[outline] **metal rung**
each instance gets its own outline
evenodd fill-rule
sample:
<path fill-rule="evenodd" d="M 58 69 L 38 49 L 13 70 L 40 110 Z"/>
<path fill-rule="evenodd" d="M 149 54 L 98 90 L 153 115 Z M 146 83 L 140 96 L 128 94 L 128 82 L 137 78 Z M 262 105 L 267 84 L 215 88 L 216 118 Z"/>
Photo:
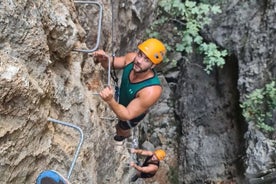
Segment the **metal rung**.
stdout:
<path fill-rule="evenodd" d="M 55 123 L 70 127 L 76 129 L 80 134 L 80 140 L 76 151 L 75 152 L 74 157 L 69 170 L 68 172 L 67 179 L 69 180 L 70 177 L 76 161 L 79 154 L 80 149 L 83 142 L 84 137 L 83 132 L 81 128 L 75 125 L 70 123 L 57 120 L 56 119 L 48 118 L 47 120 L 52 122 Z"/>
<path fill-rule="evenodd" d="M 73 51 L 83 52 L 86 53 L 90 53 L 96 51 L 99 45 L 101 34 L 101 29 L 103 9 L 102 5 L 100 3 L 93 1 L 74 1 L 74 3 L 85 4 L 94 4 L 98 6 L 99 8 L 99 15 L 98 30 L 96 46 L 93 48 L 89 50 L 79 49 L 73 49 Z M 111 77 L 111 64 L 110 57 L 108 57 L 108 79 L 107 83 L 109 87 L 111 83 L 110 79 Z M 113 27 L 112 28 L 113 30 Z"/>
<path fill-rule="evenodd" d="M 96 46 L 93 48 L 89 50 L 79 49 L 74 49 L 74 51 L 82 52 L 86 53 L 90 53 L 96 50 L 97 50 L 98 47 L 100 42 L 101 33 L 102 15 L 103 9 L 101 4 L 97 2 L 93 1 L 74 1 L 74 3 L 85 4 L 94 4 L 98 6 L 99 8 L 99 15 L 98 28 L 98 32 Z"/>

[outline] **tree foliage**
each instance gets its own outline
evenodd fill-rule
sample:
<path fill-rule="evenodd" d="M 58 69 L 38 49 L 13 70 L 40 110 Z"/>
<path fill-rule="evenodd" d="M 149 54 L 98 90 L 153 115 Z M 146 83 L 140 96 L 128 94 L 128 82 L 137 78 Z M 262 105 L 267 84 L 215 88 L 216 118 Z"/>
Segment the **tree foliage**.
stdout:
<path fill-rule="evenodd" d="M 252 92 L 248 95 L 247 94 L 246 99 L 241 105 L 241 106 L 243 110 L 243 115 L 248 122 L 251 121 L 255 123 L 256 123 L 257 127 L 266 132 L 269 132 L 274 131 L 273 124 L 274 126 L 275 122 L 273 122 L 273 113 L 275 113 L 276 109 L 276 89 L 275 80 L 270 83 L 265 85 L 265 87 L 260 89 L 257 89 Z"/>
<path fill-rule="evenodd" d="M 162 0 L 159 2 L 158 15 L 158 19 L 152 24 L 147 32 L 151 37 L 160 37 L 160 33 L 163 28 L 170 29 L 172 30 L 171 35 L 169 39 L 173 40 L 172 44 L 167 46 L 168 51 L 184 52 L 189 53 L 194 52 L 194 45 L 197 49 L 204 57 L 205 71 L 210 74 L 214 66 L 222 67 L 225 63 L 224 56 L 228 55 L 226 50 L 220 51 L 216 44 L 212 43 L 208 43 L 204 41 L 202 36 L 200 35 L 200 31 L 204 26 L 209 24 L 211 20 L 209 16 L 211 13 L 214 14 L 220 13 L 221 11 L 219 6 L 201 3 L 197 3 L 193 1 L 187 0 L 183 2 L 179 0 Z"/>

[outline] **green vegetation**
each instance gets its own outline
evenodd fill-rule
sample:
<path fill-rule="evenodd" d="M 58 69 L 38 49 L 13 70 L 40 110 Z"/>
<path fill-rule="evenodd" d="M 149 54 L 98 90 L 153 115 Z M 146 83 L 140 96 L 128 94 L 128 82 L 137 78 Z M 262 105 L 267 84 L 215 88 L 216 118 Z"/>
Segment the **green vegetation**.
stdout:
<path fill-rule="evenodd" d="M 276 90 L 275 81 L 272 82 L 268 84 L 266 84 L 264 88 L 254 90 L 253 92 L 246 96 L 246 100 L 241 104 L 241 108 L 243 109 L 243 115 L 248 122 L 251 121 L 255 123 L 256 123 L 257 127 L 258 127 L 266 132 L 271 132 L 275 130 L 272 126 L 276 123 L 273 120 L 272 115 L 274 110 L 275 112 L 276 108 Z"/>
<path fill-rule="evenodd" d="M 227 55 L 227 51 L 225 50 L 220 51 L 218 47 L 213 43 L 209 43 L 205 42 L 200 34 L 200 30 L 206 25 L 208 25 L 211 21 L 210 16 L 209 18 L 210 13 L 216 14 L 221 12 L 220 7 L 213 5 L 201 3 L 195 3 L 197 2 L 186 0 L 184 3 L 180 0 L 161 0 L 159 3 L 159 7 L 157 11 L 157 15 L 158 19 L 154 21 L 154 22 L 147 31 L 149 36 L 159 38 L 161 34 L 163 38 L 167 39 L 167 51 L 192 53 L 194 48 L 197 48 L 197 51 L 204 56 L 205 71 L 209 74 L 212 70 L 214 66 L 222 67 L 226 63 L 223 57 Z M 165 30 L 170 31 L 170 35 L 163 35 L 167 33 L 161 32 Z"/>

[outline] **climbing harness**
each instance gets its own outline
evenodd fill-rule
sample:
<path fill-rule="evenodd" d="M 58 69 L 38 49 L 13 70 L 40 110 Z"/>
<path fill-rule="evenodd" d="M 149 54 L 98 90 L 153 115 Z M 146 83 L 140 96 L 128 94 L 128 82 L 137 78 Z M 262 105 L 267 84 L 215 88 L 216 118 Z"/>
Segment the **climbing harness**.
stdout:
<path fill-rule="evenodd" d="M 61 184 L 68 184 L 72 172 L 75 165 L 75 163 L 79 154 L 80 149 L 83 143 L 84 135 L 83 137 L 83 132 L 81 128 L 75 125 L 70 123 L 57 120 L 56 119 L 48 118 L 47 120 L 51 122 L 59 124 L 70 127 L 76 130 L 80 133 L 80 139 L 77 148 L 75 152 L 74 157 L 67 175 L 67 177 L 66 179 L 61 176 L 62 175 L 57 172 L 52 170 L 48 170 L 41 172 L 36 181 L 36 184 L 47 184 L 47 181 L 48 179 L 54 182 L 54 181 L 58 183 L 61 182 Z M 45 182 L 42 181 L 46 180 L 45 181 Z M 50 183 L 49 181 L 48 183 Z"/>

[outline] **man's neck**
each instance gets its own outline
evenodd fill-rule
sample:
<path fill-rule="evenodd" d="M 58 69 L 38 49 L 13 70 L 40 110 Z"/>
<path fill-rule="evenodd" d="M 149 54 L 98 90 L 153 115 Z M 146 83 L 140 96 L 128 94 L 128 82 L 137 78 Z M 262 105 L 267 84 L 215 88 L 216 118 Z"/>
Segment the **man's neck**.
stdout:
<path fill-rule="evenodd" d="M 149 78 L 151 78 L 154 74 L 152 70 L 153 69 L 150 69 L 144 72 L 139 73 L 141 72 L 135 72 L 133 69 L 131 72 L 131 82 L 138 82 L 143 81 Z"/>

